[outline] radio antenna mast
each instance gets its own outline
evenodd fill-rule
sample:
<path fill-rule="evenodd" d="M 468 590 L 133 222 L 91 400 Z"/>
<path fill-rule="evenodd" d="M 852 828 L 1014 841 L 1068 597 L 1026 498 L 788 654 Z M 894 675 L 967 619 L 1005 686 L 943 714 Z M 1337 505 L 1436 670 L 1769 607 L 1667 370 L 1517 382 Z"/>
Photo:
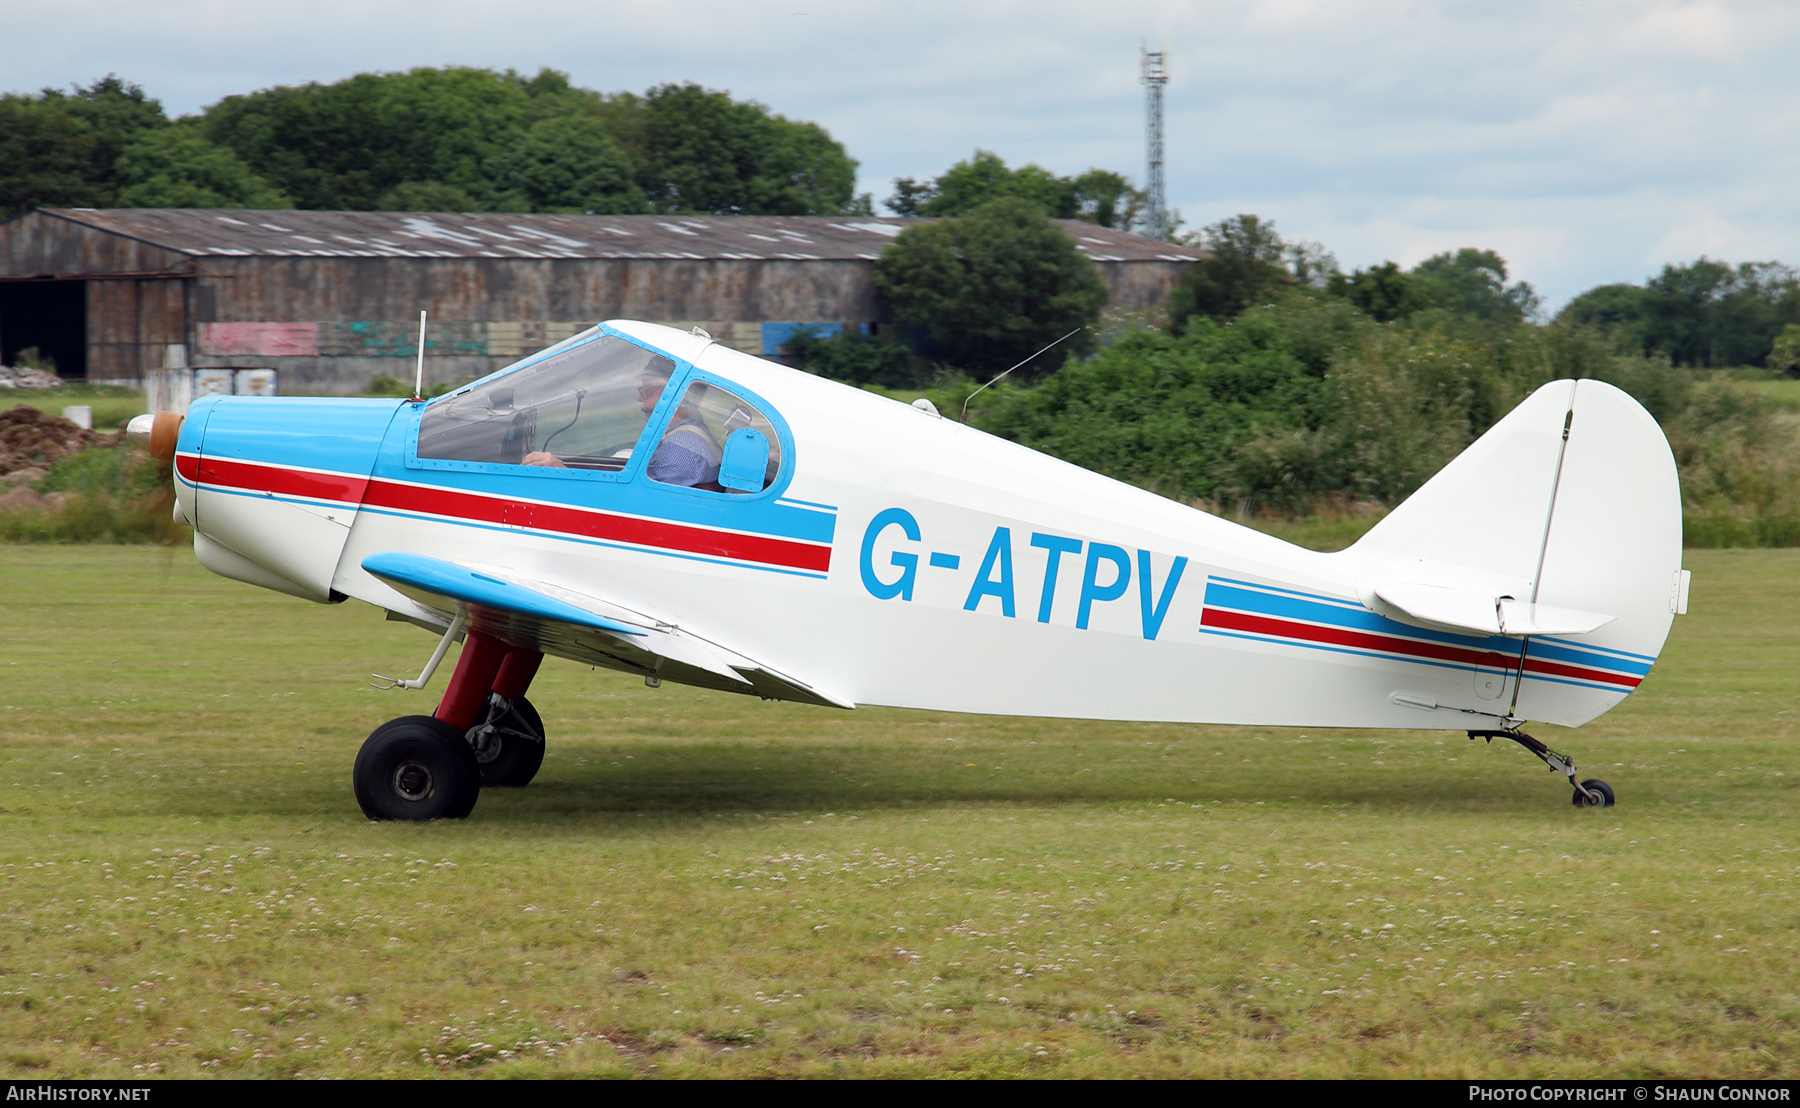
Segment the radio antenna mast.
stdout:
<path fill-rule="evenodd" d="M 1146 87 L 1147 205 L 1145 227 L 1148 237 L 1165 241 L 1169 235 L 1164 176 L 1163 91 L 1168 79 L 1169 44 L 1165 38 L 1161 51 L 1151 52 L 1140 39 L 1140 58 L 1141 80 Z"/>
<path fill-rule="evenodd" d="M 418 343 L 415 379 L 414 401 L 422 400 L 423 359 L 425 350 L 425 343 L 427 312 L 422 310 L 420 314 L 420 327 Z"/>

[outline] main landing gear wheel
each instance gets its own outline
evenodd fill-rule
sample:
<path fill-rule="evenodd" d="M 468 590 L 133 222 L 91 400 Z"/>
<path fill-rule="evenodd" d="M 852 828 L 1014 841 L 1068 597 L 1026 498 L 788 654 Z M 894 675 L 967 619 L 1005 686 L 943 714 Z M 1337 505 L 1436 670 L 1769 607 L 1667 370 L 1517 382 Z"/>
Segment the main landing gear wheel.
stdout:
<path fill-rule="evenodd" d="M 353 788 L 360 808 L 370 819 L 416 821 L 468 817 L 478 798 L 482 779 L 475 754 L 461 732 L 432 716 L 408 716 L 392 720 L 375 729 L 360 749 L 353 770 Z"/>
<path fill-rule="evenodd" d="M 1608 784 L 1598 779 L 1589 779 L 1582 782 L 1580 788 L 1572 793 L 1572 803 L 1577 807 L 1611 807 L 1615 805 L 1614 793 Z"/>
<path fill-rule="evenodd" d="M 1564 775 L 1573 789 L 1572 803 L 1578 808 L 1597 807 L 1614 807 L 1616 798 L 1610 786 L 1598 779 L 1577 782 L 1575 761 L 1570 756 L 1553 751 L 1537 739 L 1519 730 L 1473 730 L 1466 733 L 1471 740 L 1482 738 L 1490 742 L 1495 738 L 1506 738 L 1518 743 L 1546 764 L 1551 771 Z"/>
<path fill-rule="evenodd" d="M 527 699 L 520 697 L 509 700 L 496 693 L 490 695 L 485 721 L 470 729 L 467 738 L 479 767 L 481 783 L 484 787 L 523 787 L 531 781 L 540 767 L 545 753 L 544 728 L 538 713 Z"/>

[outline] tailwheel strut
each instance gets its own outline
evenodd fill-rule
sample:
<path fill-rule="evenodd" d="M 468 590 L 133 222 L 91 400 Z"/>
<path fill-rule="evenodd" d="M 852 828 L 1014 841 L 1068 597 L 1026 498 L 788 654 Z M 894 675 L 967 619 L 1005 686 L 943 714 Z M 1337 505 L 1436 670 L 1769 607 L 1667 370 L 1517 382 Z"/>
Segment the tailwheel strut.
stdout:
<path fill-rule="evenodd" d="M 1516 742 L 1546 764 L 1551 771 L 1560 773 L 1567 778 L 1573 790 L 1572 802 L 1577 807 L 1610 807 L 1615 805 L 1614 792 L 1608 784 L 1598 779 L 1578 781 L 1575 761 L 1572 757 L 1552 750 L 1535 737 L 1518 730 L 1471 730 L 1466 733 L 1470 740 L 1481 738 L 1489 742 L 1496 738 L 1504 738 Z"/>

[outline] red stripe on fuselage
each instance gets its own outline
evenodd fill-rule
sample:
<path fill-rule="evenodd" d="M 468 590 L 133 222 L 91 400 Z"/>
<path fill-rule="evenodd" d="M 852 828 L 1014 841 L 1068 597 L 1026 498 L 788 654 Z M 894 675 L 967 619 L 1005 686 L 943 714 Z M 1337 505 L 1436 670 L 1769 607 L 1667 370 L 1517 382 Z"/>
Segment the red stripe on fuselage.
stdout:
<path fill-rule="evenodd" d="M 1403 639 L 1336 627 L 1305 624 L 1269 617 L 1208 607 L 1203 612 L 1202 625 L 1275 637 L 1302 640 L 1498 669 L 1517 670 L 1517 659 L 1497 653 Z M 1640 678 L 1551 662 L 1527 657 L 1526 675 L 1546 674 L 1635 688 L 1640 682 Z"/>
<path fill-rule="evenodd" d="M 605 540 L 824 572 L 829 568 L 830 548 L 770 537 L 739 534 L 552 504 L 519 502 L 437 488 L 372 481 L 364 503 L 371 506 L 527 527 Z"/>
<path fill-rule="evenodd" d="M 1642 683 L 1640 677 L 1595 670 L 1532 658 L 1528 656 L 1526 663 L 1526 675 L 1547 674 L 1589 681 L 1619 685 L 1634 689 Z"/>
<path fill-rule="evenodd" d="M 192 481 L 284 495 L 335 501 L 354 505 L 363 501 L 369 480 L 344 474 L 304 471 L 204 456 L 196 458 L 182 455 L 178 460 L 180 474 Z"/>
<path fill-rule="evenodd" d="M 178 457 L 178 472 L 190 481 L 297 496 L 536 529 L 650 547 L 821 572 L 828 572 L 831 548 L 766 536 L 746 535 L 559 505 L 519 501 L 426 486 L 408 485 L 335 474 L 321 474 L 252 463 L 185 455 Z"/>
<path fill-rule="evenodd" d="M 1297 623 L 1282 619 L 1208 607 L 1203 612 L 1202 625 L 1285 638 L 1294 638 L 1337 645 L 1501 669 L 1516 669 L 1517 659 L 1497 653 L 1401 639 L 1338 627 Z"/>

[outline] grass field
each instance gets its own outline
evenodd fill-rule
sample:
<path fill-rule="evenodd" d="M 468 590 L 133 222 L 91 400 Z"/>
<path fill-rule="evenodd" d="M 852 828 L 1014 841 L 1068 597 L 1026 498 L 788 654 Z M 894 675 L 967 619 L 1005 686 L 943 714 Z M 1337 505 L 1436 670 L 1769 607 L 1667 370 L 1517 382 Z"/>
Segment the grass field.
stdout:
<path fill-rule="evenodd" d="M 388 716 L 430 709 L 438 693 L 374 693 L 365 675 L 416 668 L 431 641 L 358 605 L 319 608 L 208 575 L 183 549 L 0 546 L 0 1074 L 9 1077 L 519 1075 L 1783 1076 L 1800 1075 L 1800 901 L 1795 672 L 1800 672 L 1800 551 L 1691 551 L 1693 607 L 1639 693 L 1580 732 L 1538 731 L 1618 789 L 1618 809 L 1576 810 L 1558 780 L 1520 749 L 1438 734 L 1094 724 L 867 709 L 848 714 L 640 684 L 552 660 L 533 689 L 553 743 L 537 784 L 485 794 L 466 823 L 373 825 L 358 814 L 347 776 L 361 738 Z"/>
<path fill-rule="evenodd" d="M 93 429 L 101 431 L 117 430 L 134 416 L 145 411 L 145 395 L 143 390 L 125 387 L 72 384 L 58 388 L 38 390 L 21 388 L 0 390 L 0 411 L 21 403 L 60 417 L 65 406 L 86 405 L 93 407 Z"/>
<path fill-rule="evenodd" d="M 1771 399 L 1780 407 L 1790 410 L 1800 409 L 1800 379 L 1763 379 L 1747 382 L 1748 386 Z"/>

